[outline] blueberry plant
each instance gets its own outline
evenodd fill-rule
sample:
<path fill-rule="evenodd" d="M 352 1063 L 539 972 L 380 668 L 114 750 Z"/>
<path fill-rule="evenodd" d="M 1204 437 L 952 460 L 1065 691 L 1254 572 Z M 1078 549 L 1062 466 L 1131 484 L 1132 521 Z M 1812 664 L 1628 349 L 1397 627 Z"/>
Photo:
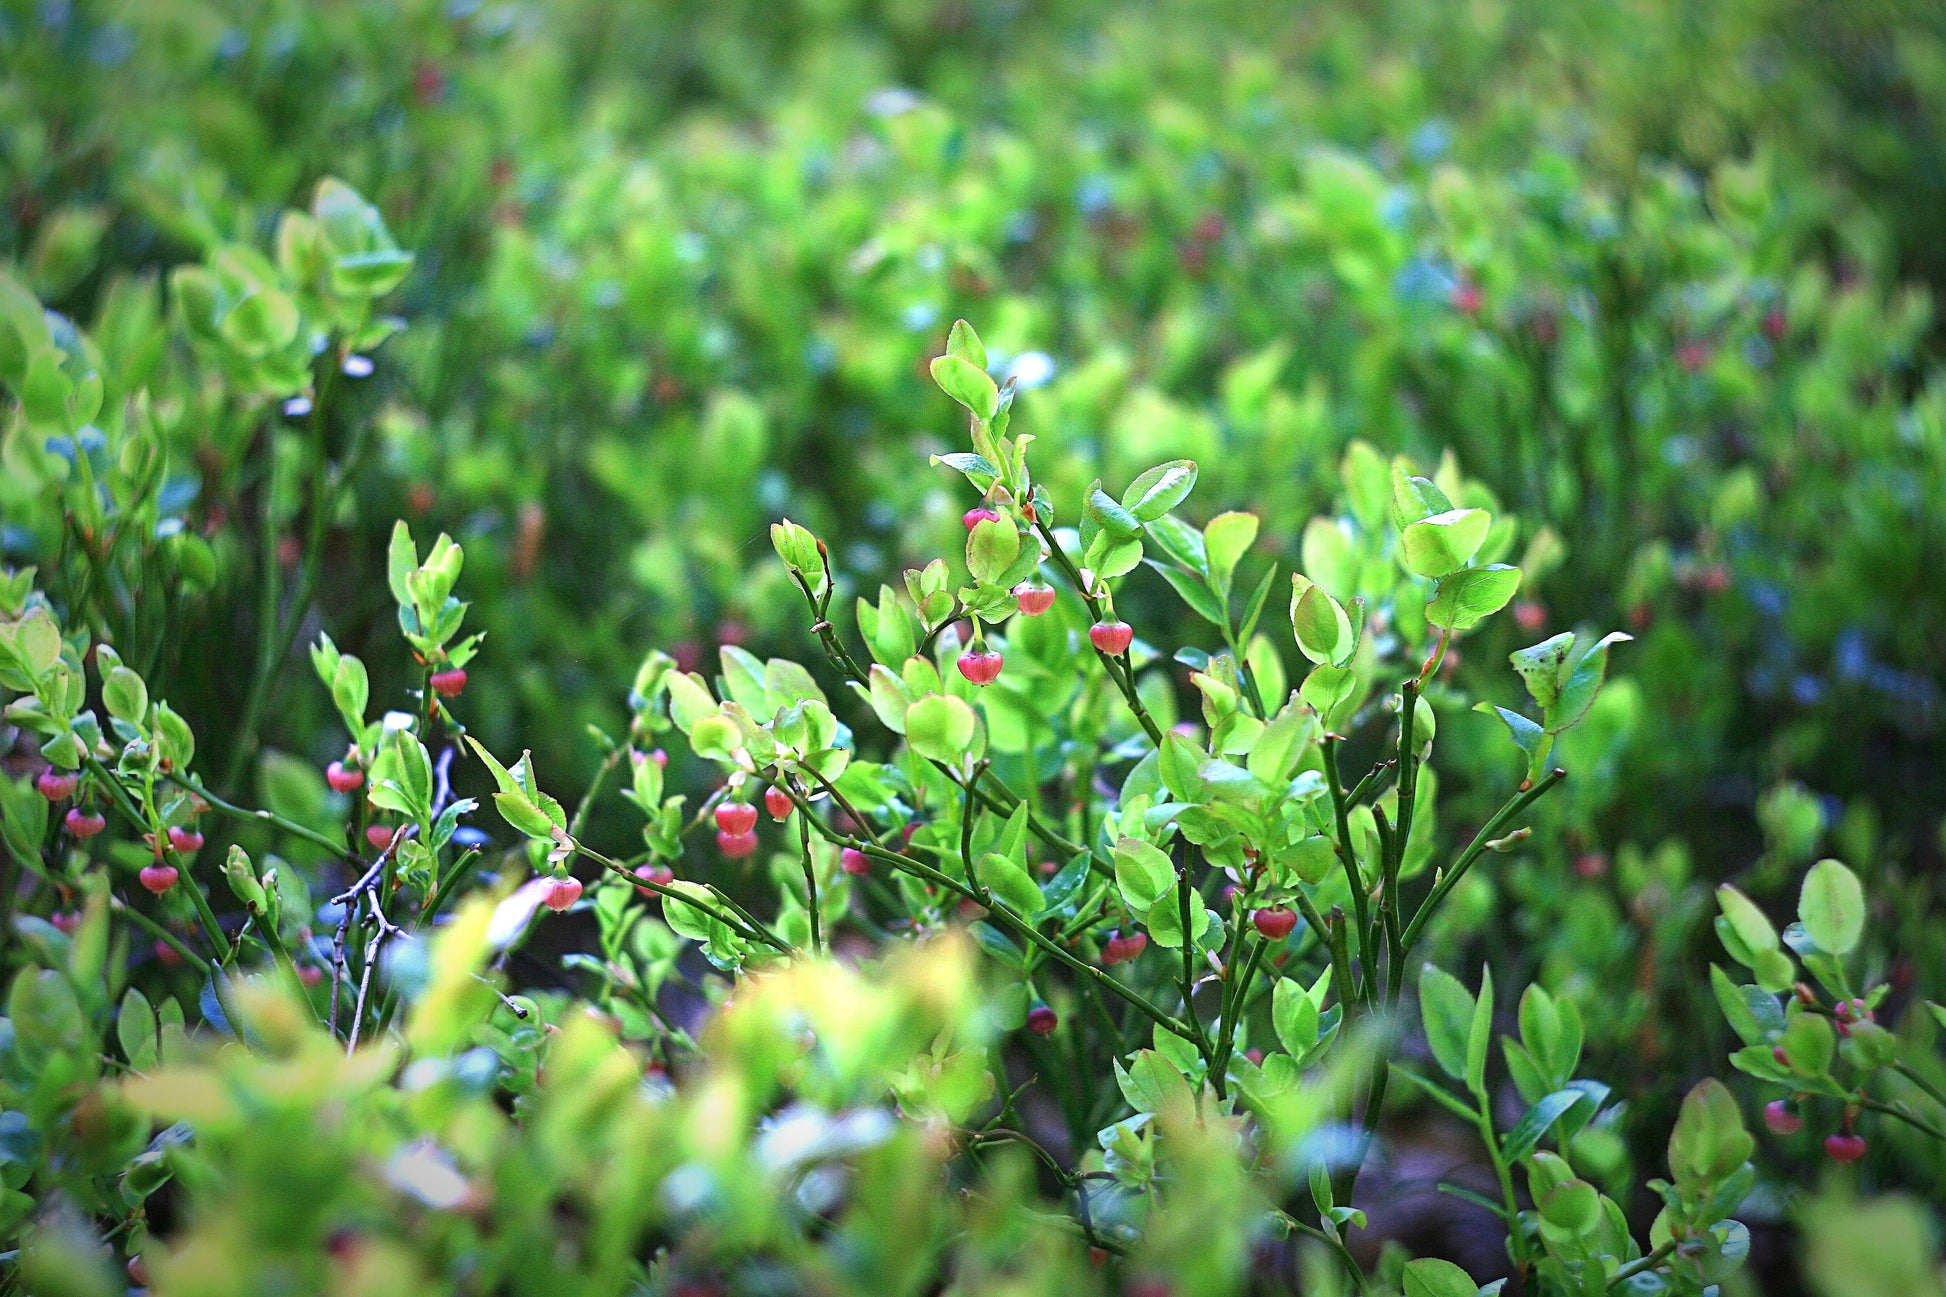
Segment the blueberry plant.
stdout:
<path fill-rule="evenodd" d="M 995 1109 L 974 1140 L 1034 1139 L 1013 1114 L 1026 1088 L 1048 1086 L 1063 1118 L 1067 1160 L 1039 1149 L 1080 1234 L 1103 1251 L 1139 1250 L 1168 1185 L 1168 1111 L 1242 1124 L 1272 1209 L 1256 1228 L 1311 1238 L 1342 1261 L 1361 1290 L 1371 1281 L 1345 1244 L 1353 1187 L 1379 1126 L 1393 1066 L 1382 1043 L 1402 1013 L 1414 948 L 1444 900 L 1482 859 L 1520 849 L 1527 809 L 1566 776 L 1549 755 L 1595 701 L 1616 636 L 1559 635 L 1513 656 L 1539 717 L 1493 706 L 1520 755 L 1518 789 L 1462 847 L 1446 849 L 1436 830 L 1432 754 L 1438 712 L 1466 702 L 1439 677 L 1450 644 L 1511 601 L 1521 573 L 1497 561 L 1517 540 L 1483 489 L 1448 472 L 1445 486 L 1366 450 L 1345 465 L 1351 512 L 1306 531 L 1307 573 L 1289 574 L 1287 611 L 1307 672 L 1294 688 L 1262 617 L 1283 575 L 1276 563 L 1236 584 L 1261 524 L 1251 513 L 1222 513 L 1198 530 L 1174 513 L 1196 484 L 1196 464 L 1171 460 L 1139 475 L 1116 497 L 1095 483 L 1070 527 L 1029 467 L 1029 437 L 1008 435 L 1014 388 L 994 383 L 978 336 L 962 321 L 931 372 L 970 418 L 971 449 L 936 457 L 980 493 L 965 515 L 963 569 L 937 558 L 856 607 L 854 638 L 832 619 L 838 580 L 826 542 L 788 520 L 771 533 L 832 671 L 887 736 L 873 746 L 844 724 L 809 670 L 726 647 L 716 684 L 652 654 L 636 681 L 630 746 L 610 746 L 646 819 L 640 856 L 617 861 L 585 845 L 524 760 L 510 770 L 488 755 L 503 816 L 549 860 L 545 897 L 581 896 L 574 858 L 592 858 L 602 958 L 583 961 L 618 1018 L 653 1036 L 668 947 L 643 934 L 650 901 L 718 967 L 743 973 L 823 950 L 850 928 L 920 938 L 966 926 L 997 972 L 992 1009 L 1034 1070 L 1016 1087 L 1004 1071 L 985 1082 Z M 1414 1076 L 1439 1102 L 1468 1115 L 1499 1172 L 1513 1263 L 1530 1280 L 1571 1292 L 1641 1274 L 1695 1292 L 1736 1267 L 1747 1243 L 1727 1216 L 1747 1188 L 1749 1140 L 1727 1090 L 1699 1089 L 1671 1141 L 1673 1181 L 1647 1248 L 1634 1241 L 1619 1208 L 1574 1171 L 1573 1136 L 1603 1115 L 1608 1089 L 1575 1076 L 1582 1034 L 1576 1010 L 1531 987 L 1522 998 L 1522 1040 L 1506 1048 L 1528 1110 L 1508 1132 L 1496 1131 L 1484 1075 L 1495 1007 L 1490 972 L 1478 997 L 1430 965 L 1417 978 L 1419 1004 L 1440 1065 L 1466 1085 L 1477 1109 Z M 1114 612 L 1117 585 L 1144 566 L 1159 572 L 1209 626 L 1209 639 L 1166 658 Z M 1358 1070 L 1358 1132 L 1344 1155 L 1307 1161 L 1291 1136 L 1312 1126 L 1307 1076 Z M 759 800 L 782 829 L 769 866 L 773 918 L 759 919 L 719 882 L 722 864 L 752 857 Z M 672 730 L 723 775 L 697 813 L 664 793 L 662 760 L 641 746 Z M 1188 668 L 1201 719 L 1177 720 L 1164 671 L 1168 660 Z M 713 822 L 715 850 L 691 864 L 682 837 Z M 1347 780 L 1343 755 L 1375 732 L 1369 768 Z M 1458 1282 L 1437 1262 L 1419 1264 L 1408 1284 Z M 1528 1177 L 1529 1207 L 1513 1188 L 1516 1168 Z"/>
<path fill-rule="evenodd" d="M 1740 986 L 1720 966 L 1710 969 L 1715 996 L 1742 1045 L 1730 1059 L 1736 1068 L 1787 1092 L 1764 1105 L 1764 1122 L 1773 1136 L 1791 1138 L 1813 1123 L 1826 1155 L 1842 1164 L 1857 1161 L 1871 1150 L 1863 1128 L 1867 1116 L 1899 1142 L 1920 1141 L 1918 1164 L 1935 1166 L 1946 1138 L 1946 1065 L 1935 1045 L 1936 1032 L 1946 1025 L 1946 1006 L 1902 996 L 1896 1006 L 1903 1025 L 1890 1027 L 1879 1020 L 1892 1007 L 1893 985 L 1858 964 L 1869 916 L 1865 891 L 1856 874 L 1837 859 L 1823 859 L 1804 874 L 1795 921 L 1780 933 L 1761 908 L 1731 884 L 1722 884 L 1717 932 L 1732 959 L 1756 979 Z"/>
<path fill-rule="evenodd" d="M 1576 1005 L 1529 986 L 1504 1057 L 1523 1115 L 1502 1126 L 1488 1078 L 1496 992 L 1413 960 L 1433 919 L 1485 860 L 1521 861 L 1530 809 L 1565 778 L 1555 746 L 1592 708 L 1618 635 L 1561 634 L 1512 655 L 1535 714 L 1489 704 L 1518 755 L 1514 792 L 1462 843 L 1438 831 L 1438 719 L 1471 703 L 1447 678 L 1455 645 L 1515 597 L 1517 526 L 1448 464 L 1432 478 L 1357 446 L 1344 465 L 1345 512 L 1305 528 L 1306 572 L 1246 571 L 1260 519 L 1226 512 L 1197 529 L 1176 512 L 1197 482 L 1194 462 L 1163 462 L 1112 495 L 1096 483 L 1069 525 L 1009 425 L 1015 390 L 989 378 L 981 341 L 960 323 L 932 373 L 969 414 L 970 448 L 938 458 L 975 488 L 962 562 L 933 559 L 837 626 L 830 548 L 794 522 L 772 532 L 842 696 L 838 707 L 806 666 L 726 648 L 714 682 L 650 652 L 634 684 L 631 721 L 572 813 L 543 789 L 530 755 L 505 763 L 468 732 L 458 709 L 480 638 L 463 635 L 462 548 L 443 535 L 423 554 L 400 523 L 387 560 L 403 650 L 417 669 L 407 708 L 372 717 L 367 666 L 320 635 L 311 660 L 346 733 L 324 776 L 337 810 L 327 831 L 226 800 L 199 778 L 190 729 L 106 640 L 65 625 L 26 571 L 9 577 L 1 649 L 10 720 L 39 735 L 44 769 L 6 794 L 8 860 L 33 876 L 7 1015 L 8 1228 L 29 1224 L 19 1273 L 100 1275 L 96 1227 L 158 1292 L 249 1289 L 271 1272 L 413 1284 L 439 1272 L 530 1289 L 759 1282 L 759 1273 L 981 1274 L 1031 1229 L 1065 1241 L 1025 1283 L 1112 1282 L 1218 1292 L 1242 1283 L 1265 1245 L 1364 1290 L 1473 1291 L 1443 1258 L 1359 1260 L 1356 1181 L 1378 1138 L 1394 1074 L 1472 1126 L 1496 1172 L 1511 1268 L 1536 1290 L 1603 1291 L 1622 1280 L 1699 1293 L 1739 1263 L 1750 1143 L 1730 1094 L 1712 1082 L 1691 1093 L 1671 1138 L 1663 1207 L 1644 1240 L 1579 1166 L 1579 1135 L 1611 1117 L 1608 1088 L 1577 1074 L 1583 1033 Z M 594 946 L 563 961 L 590 989 L 594 1020 L 502 980 L 547 913 L 591 912 Z M 1167 659 L 1116 612 L 1117 592 L 1141 570 L 1158 572 L 1210 629 Z M 642 850 L 616 860 L 585 841 L 585 818 L 616 773 L 643 819 Z M 524 850 L 485 851 L 453 771 L 475 757 Z M 894 1248 L 871 1204 L 905 1184 L 936 1228 L 928 1251 Z M 720 776 L 696 809 L 665 785 L 665 742 L 676 739 Z M 1393 1045 L 1415 1007 L 1437 1063 L 1465 1096 L 1395 1060 Z M 261 833 L 297 860 L 231 843 L 220 867 L 201 862 L 207 817 Z M 572 1244 L 537 1254 L 521 1240 L 576 1201 Z M 887 985 L 835 970 L 826 956 L 864 939 Z M 640 1185 L 622 1209 L 594 1208 L 589 1176 Z M 711 1004 L 696 1027 L 671 1012 L 677 980 Z M 947 1196 L 949 1179 L 972 1174 L 983 1187 L 973 1216 Z M 129 941 L 153 943 L 147 990 L 129 983 Z M 328 900 L 314 900 L 303 860 L 344 876 Z M 1177 716 L 1171 667 L 1186 668 L 1199 715 Z M 691 943 L 722 976 L 681 975 Z M 169 987 L 179 977 L 200 988 L 193 1019 Z M 415 1203 L 401 1224 L 379 1208 L 391 1196 Z M 1275 591 L 1291 637 L 1263 620 Z M 813 1224 L 857 1216 L 858 1238 Z"/>

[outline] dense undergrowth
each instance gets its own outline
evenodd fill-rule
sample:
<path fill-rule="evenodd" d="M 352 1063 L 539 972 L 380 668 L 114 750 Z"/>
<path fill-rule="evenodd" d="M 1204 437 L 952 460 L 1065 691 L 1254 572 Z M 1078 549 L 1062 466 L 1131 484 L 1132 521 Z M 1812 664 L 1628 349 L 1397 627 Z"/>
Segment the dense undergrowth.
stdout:
<path fill-rule="evenodd" d="M 176 1 L 0 7 L 0 558 L 6 1019 L 0 1021 L 0 1282 L 31 1292 L 164 1291 L 1470 1291 L 1503 1276 L 1515 1291 L 1930 1292 L 1946 1159 L 1939 908 L 1946 389 L 1933 369 L 1946 22 L 1927 6 L 1381 4 L 1282 14 L 1262 6 L 383 4 L 226 6 Z"/>

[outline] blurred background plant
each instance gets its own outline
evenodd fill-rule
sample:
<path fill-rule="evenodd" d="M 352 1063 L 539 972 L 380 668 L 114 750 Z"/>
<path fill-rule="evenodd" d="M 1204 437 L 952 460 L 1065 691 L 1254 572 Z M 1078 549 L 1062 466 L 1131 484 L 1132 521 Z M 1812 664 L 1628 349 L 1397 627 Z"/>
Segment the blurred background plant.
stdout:
<path fill-rule="evenodd" d="M 1936 775 L 1946 643 L 1946 395 L 1931 297 L 1946 281 L 1936 222 L 1946 189 L 1946 11 L 1927 3 L 1749 0 L 1321 6 L 890 3 L 620 5 L 592 0 L 220 3 L 215 0 L 0 2 L 0 377 L 13 403 L 0 454 L 0 561 L 36 575 L 69 624 L 106 639 L 200 737 L 212 786 L 314 825 L 333 803 L 320 772 L 346 739 L 299 656 L 321 630 L 372 665 L 371 697 L 399 698 L 421 671 L 396 653 L 385 564 L 394 517 L 465 544 L 470 617 L 498 664 L 469 687 L 475 732 L 582 787 L 608 754 L 594 741 L 651 645 L 706 670 L 723 644 L 803 652 L 801 606 L 763 537 L 784 513 L 844 543 L 836 568 L 863 590 L 960 540 L 964 499 L 913 466 L 952 423 L 923 366 L 958 315 L 978 318 L 996 373 L 1035 393 L 1019 410 L 1049 488 L 1064 500 L 1173 456 L 1196 459 L 1209 507 L 1255 510 L 1288 569 L 1308 565 L 1302 521 L 1339 508 L 1352 443 L 1456 465 L 1530 523 L 1512 624 L 1464 642 L 1460 674 L 1557 630 L 1625 625 L 1638 639 L 1567 755 L 1577 777 L 1537 813 L 1534 868 L 1461 891 L 1428 938 L 1448 967 L 1491 953 L 1586 1006 L 1588 1066 L 1623 1093 L 1636 1163 L 1653 1166 L 1685 1082 L 1717 1069 L 1733 1038 L 1706 1003 L 1716 884 L 1730 878 L 1781 920 L 1810 861 L 1839 854 L 1867 880 L 1878 969 L 1895 991 L 1946 985 L 1937 893 L 1945 796 Z M 1194 622 L 1151 573 L 1121 596 L 1129 620 L 1160 635 Z M 291 208 L 339 234 L 352 279 L 320 267 Z M 1499 735 L 1486 717 L 1441 729 L 1459 771 Z M 1495 794 L 1452 781 L 1449 817 L 1484 821 Z M 595 807 L 589 840 L 628 842 L 629 813 Z M 678 753 L 671 782 L 700 789 L 707 772 Z M 325 176 L 373 205 L 327 199 Z"/>

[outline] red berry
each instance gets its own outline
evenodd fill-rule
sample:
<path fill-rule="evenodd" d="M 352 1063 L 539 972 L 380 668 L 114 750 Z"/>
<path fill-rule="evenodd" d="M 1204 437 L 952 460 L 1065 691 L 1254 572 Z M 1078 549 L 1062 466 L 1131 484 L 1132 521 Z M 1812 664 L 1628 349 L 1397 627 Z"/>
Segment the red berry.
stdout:
<path fill-rule="evenodd" d="M 757 811 L 754 805 L 745 802 L 729 801 L 720 804 L 715 810 L 715 819 L 720 831 L 735 835 L 749 834 L 755 827 L 757 820 Z"/>
<path fill-rule="evenodd" d="M 1763 323 L 1764 332 L 1774 342 L 1781 341 L 1787 332 L 1787 316 L 1782 308 L 1774 307 L 1766 313 Z"/>
<path fill-rule="evenodd" d="M 1598 880 L 1606 874 L 1608 867 L 1608 857 L 1602 852 L 1584 852 L 1577 856 L 1573 863 L 1574 872 L 1584 880 Z"/>
<path fill-rule="evenodd" d="M 847 847 L 841 850 L 840 862 L 842 871 L 850 875 L 859 876 L 868 874 L 871 870 L 870 858 L 865 852 Z"/>
<path fill-rule="evenodd" d="M 71 935 L 80 927 L 81 915 L 74 911 L 57 911 L 50 916 L 50 922 L 56 929 L 65 934 Z"/>
<path fill-rule="evenodd" d="M 1000 521 L 1002 516 L 997 512 L 984 506 L 977 506 L 963 513 L 962 521 L 967 530 L 971 531 L 981 522 Z"/>
<path fill-rule="evenodd" d="M 564 911 L 572 907 L 582 894 L 583 888 L 581 881 L 572 877 L 556 878 L 548 888 L 542 901 L 551 909 L 557 912 Z"/>
<path fill-rule="evenodd" d="M 1149 940 L 1145 932 L 1135 931 L 1122 938 L 1124 952 L 1123 961 L 1131 961 L 1139 957 L 1146 948 Z"/>
<path fill-rule="evenodd" d="M 1296 924 L 1297 916 L 1293 910 L 1283 906 L 1256 909 L 1252 915 L 1252 923 L 1261 936 L 1269 940 L 1281 940 L 1289 936 Z"/>
<path fill-rule="evenodd" d="M 1800 1131 L 1804 1124 L 1803 1118 L 1793 1111 L 1786 1100 L 1779 1099 L 1769 1102 L 1764 1109 L 1764 1119 L 1767 1127 L 1774 1134 L 1782 1136 L 1794 1135 Z"/>
<path fill-rule="evenodd" d="M 157 959 L 164 965 L 168 967 L 176 967 L 181 965 L 182 957 L 179 951 L 171 944 L 158 938 L 153 944 L 152 948 Z"/>
<path fill-rule="evenodd" d="M 1837 1021 L 1842 1024 L 1873 1021 L 1873 1013 L 1866 1001 L 1860 997 L 1838 1002 L 1834 1011 Z"/>
<path fill-rule="evenodd" d="M 1257 1048 L 1252 1048 L 1245 1051 L 1245 1056 L 1248 1061 L 1257 1066 L 1261 1066 L 1264 1058 L 1264 1054 L 1262 1050 Z"/>
<path fill-rule="evenodd" d="M 1527 633 L 1537 633 L 1546 625 L 1548 612 L 1544 604 L 1534 600 L 1522 600 L 1515 603 L 1513 610 L 1514 619 L 1519 629 Z"/>
<path fill-rule="evenodd" d="M 995 651 L 972 650 L 961 655 L 957 661 L 958 670 L 968 680 L 979 687 L 989 685 L 1000 675 L 1004 661 L 1003 655 Z"/>
<path fill-rule="evenodd" d="M 765 790 L 764 799 L 766 809 L 775 821 L 782 821 L 787 819 L 794 809 L 794 804 L 789 796 L 782 788 L 773 785 Z"/>
<path fill-rule="evenodd" d="M 348 768 L 341 761 L 333 761 L 326 768 L 327 783 L 334 792 L 349 793 L 359 788 L 364 782 L 364 773 L 355 767 Z"/>
<path fill-rule="evenodd" d="M 745 859 L 756 851 L 758 844 L 758 835 L 753 831 L 735 833 L 719 830 L 716 839 L 719 850 L 725 858 L 733 860 Z"/>
<path fill-rule="evenodd" d="M 1015 586 L 1011 592 L 1016 599 L 1021 614 L 1031 617 L 1040 615 L 1052 607 L 1057 593 L 1052 587 L 1029 581 Z"/>
<path fill-rule="evenodd" d="M 170 846 L 180 855 L 191 855 L 198 851 L 204 843 L 204 835 L 193 829 L 180 826 L 171 826 L 168 831 L 167 835 Z"/>
<path fill-rule="evenodd" d="M 78 840 L 86 840 L 102 832 L 106 826 L 105 816 L 99 813 L 86 812 L 76 807 L 68 810 L 64 818 L 64 822 L 70 834 Z"/>
<path fill-rule="evenodd" d="M 1855 1162 L 1863 1156 L 1867 1150 L 1867 1141 L 1862 1137 L 1848 1132 L 1829 1135 L 1823 1143 L 1829 1157 L 1836 1162 L 1845 1163 Z"/>
<path fill-rule="evenodd" d="M 1786 1068 L 1790 1067 L 1790 1058 L 1783 1046 L 1775 1045 L 1772 1052 L 1774 1061 Z"/>
<path fill-rule="evenodd" d="M 376 850 L 383 851 L 390 847 L 398 831 L 396 828 L 381 824 L 371 824 L 366 830 L 367 841 Z"/>
<path fill-rule="evenodd" d="M 1483 305 L 1483 294 L 1480 288 L 1470 280 L 1463 280 L 1454 289 L 1452 295 L 1452 303 L 1456 310 L 1469 316 L 1477 314 Z"/>
<path fill-rule="evenodd" d="M 675 880 L 673 870 L 667 866 L 644 864 L 633 870 L 634 876 L 662 887 L 669 887 Z M 658 894 L 649 888 L 638 886 L 638 890 L 653 899 L 658 898 Z"/>
<path fill-rule="evenodd" d="M 1090 628 L 1089 637 L 1092 644 L 1099 652 L 1112 656 L 1126 652 L 1132 642 L 1133 630 L 1125 621 L 1099 622 Z"/>
<path fill-rule="evenodd" d="M 1026 1020 L 1027 1027 L 1036 1034 L 1044 1036 L 1051 1034 L 1058 1025 L 1058 1014 L 1047 1004 L 1038 1004 L 1031 1008 Z"/>
<path fill-rule="evenodd" d="M 459 668 L 451 668 L 434 673 L 430 678 L 430 684 L 434 692 L 445 698 L 457 697 L 464 689 L 468 679 L 466 670 Z"/>
<path fill-rule="evenodd" d="M 302 984 L 307 987 L 313 987 L 319 984 L 323 975 L 323 970 L 315 965 L 306 964 L 297 967 L 297 975 Z"/>
<path fill-rule="evenodd" d="M 139 874 L 139 881 L 144 888 L 157 895 L 165 894 L 178 883 L 179 871 L 170 865 L 154 864 L 142 869 Z"/>
<path fill-rule="evenodd" d="M 79 773 L 57 771 L 51 767 L 42 771 L 36 780 L 36 788 L 43 797 L 50 802 L 58 802 L 72 796 L 79 783 Z"/>

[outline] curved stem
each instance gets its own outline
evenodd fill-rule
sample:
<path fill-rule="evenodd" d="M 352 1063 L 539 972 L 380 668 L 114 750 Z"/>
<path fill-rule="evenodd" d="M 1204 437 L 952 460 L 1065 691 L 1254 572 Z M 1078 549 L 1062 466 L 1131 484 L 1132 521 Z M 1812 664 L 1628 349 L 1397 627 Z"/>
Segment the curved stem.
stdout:
<path fill-rule="evenodd" d="M 667 887 L 636 875 L 611 858 L 576 841 L 574 850 L 616 874 L 632 886 L 670 898 L 698 909 L 742 936 L 771 946 L 783 953 L 791 953 L 791 946 L 761 926 L 747 927 L 739 918 L 692 894 Z M 721 894 L 712 890 L 710 895 L 722 901 Z"/>
<path fill-rule="evenodd" d="M 975 888 L 909 855 L 894 851 L 868 838 L 842 834 L 817 819 L 809 802 L 787 786 L 785 790 L 819 835 L 842 847 L 850 847 L 985 907 L 994 918 L 1052 958 L 1135 1007 L 1155 1023 L 1194 1044 L 1199 1034 L 1128 986 L 1108 976 L 1102 969 L 1083 961 L 1037 929 L 1034 924 L 997 899 L 981 895 Z M 856 814 L 829 781 L 807 767 L 807 772 L 825 788 L 854 821 L 862 826 L 866 822 Z"/>
<path fill-rule="evenodd" d="M 251 810 L 225 800 L 210 791 L 198 781 L 180 775 L 167 775 L 168 780 L 204 799 L 214 809 L 236 819 L 268 824 L 319 847 L 335 857 L 345 857 L 347 853 L 343 843 L 335 842 L 311 829 L 267 810 Z"/>
<path fill-rule="evenodd" d="M 172 948 L 180 956 L 206 978 L 212 974 L 212 966 L 174 934 L 145 914 L 111 894 L 110 901 L 112 909 Z"/>
<path fill-rule="evenodd" d="M 1332 801 L 1337 830 L 1337 848 L 1350 892 L 1360 941 L 1360 954 L 1369 966 L 1373 957 L 1368 898 L 1351 835 L 1349 820 L 1350 808 L 1340 774 L 1336 748 L 1343 739 L 1327 736 L 1320 745 L 1327 786 Z M 1349 986 L 1341 989 L 1341 994 L 1350 992 L 1353 988 Z"/>
<path fill-rule="evenodd" d="M 1636 1275 L 1653 1269 L 1673 1254 L 1676 1246 L 1674 1241 L 1666 1241 L 1644 1256 L 1622 1267 L 1608 1280 L 1607 1288 L 1611 1290 Z"/>
<path fill-rule="evenodd" d="M 1096 654 L 1152 743 L 1160 747 L 1163 741 L 1162 731 L 1140 698 L 1135 686 L 1128 653 L 1112 656 L 1097 650 Z M 1101 620 L 1101 601 L 1095 597 L 1082 577 L 1078 568 L 1062 549 L 1046 521 L 1036 518 L 1034 525 L 1046 543 L 1054 559 L 1084 602 L 1094 622 Z"/>
<path fill-rule="evenodd" d="M 1488 842 L 1494 840 L 1507 825 L 1566 776 L 1565 769 L 1556 767 L 1531 787 L 1519 793 L 1501 808 L 1479 832 L 1449 868 L 1439 879 L 1406 928 L 1402 938 L 1404 949 L 1410 950 L 1441 900 L 1454 888 L 1486 848 Z"/>

